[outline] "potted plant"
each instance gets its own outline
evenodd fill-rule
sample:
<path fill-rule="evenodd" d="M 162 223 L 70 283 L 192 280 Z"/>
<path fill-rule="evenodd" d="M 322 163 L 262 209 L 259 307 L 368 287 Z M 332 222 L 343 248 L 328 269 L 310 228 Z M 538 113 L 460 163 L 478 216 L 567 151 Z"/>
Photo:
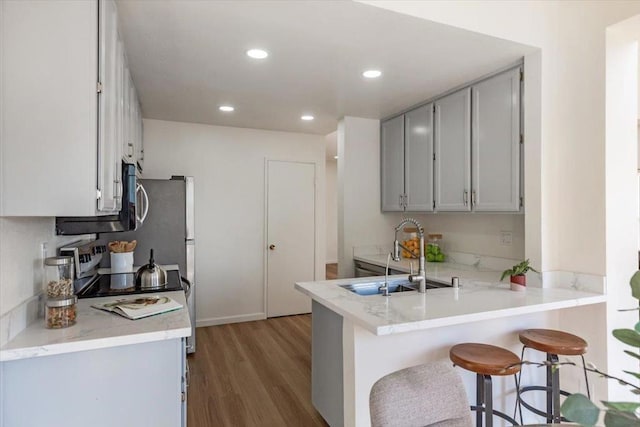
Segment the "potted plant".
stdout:
<path fill-rule="evenodd" d="M 529 259 L 527 259 L 515 265 L 510 269 L 508 269 L 503 272 L 500 280 L 502 281 L 506 276 L 510 276 L 511 290 L 517 291 L 521 291 L 526 289 L 526 273 L 529 271 L 533 271 L 537 273 L 538 271 L 533 268 L 529 265 Z"/>

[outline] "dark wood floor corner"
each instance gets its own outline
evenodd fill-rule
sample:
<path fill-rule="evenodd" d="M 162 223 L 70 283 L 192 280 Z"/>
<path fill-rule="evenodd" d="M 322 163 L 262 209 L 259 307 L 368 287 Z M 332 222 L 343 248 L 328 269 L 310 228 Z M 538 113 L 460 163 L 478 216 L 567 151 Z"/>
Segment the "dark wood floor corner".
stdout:
<path fill-rule="evenodd" d="M 195 354 L 188 358 L 190 369 L 190 385 L 188 395 L 188 427 L 250 426 L 328 426 L 311 404 L 311 314 L 273 318 L 265 320 L 208 327 L 196 329 L 198 348 Z"/>

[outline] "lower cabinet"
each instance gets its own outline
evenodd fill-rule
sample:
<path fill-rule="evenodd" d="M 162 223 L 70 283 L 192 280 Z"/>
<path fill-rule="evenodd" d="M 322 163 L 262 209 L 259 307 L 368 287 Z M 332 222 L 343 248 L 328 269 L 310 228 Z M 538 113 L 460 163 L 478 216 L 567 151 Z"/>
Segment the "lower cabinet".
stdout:
<path fill-rule="evenodd" d="M 186 356 L 183 338 L 107 348 L 4 362 L 0 366 L 2 382 L 0 426 L 15 427 L 49 426 L 82 427 L 110 427 L 114 426 L 167 427 L 186 426 Z"/>

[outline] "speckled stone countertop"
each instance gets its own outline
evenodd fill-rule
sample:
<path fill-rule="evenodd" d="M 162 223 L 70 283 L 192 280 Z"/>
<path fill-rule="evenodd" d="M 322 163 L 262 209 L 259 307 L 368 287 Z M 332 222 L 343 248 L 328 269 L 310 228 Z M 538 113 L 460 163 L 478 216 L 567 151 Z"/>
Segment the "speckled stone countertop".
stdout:
<path fill-rule="evenodd" d="M 77 324 L 63 329 L 46 329 L 43 319 L 39 319 L 19 334 L 0 349 L 0 362 L 111 347 L 187 337 L 191 335 L 191 326 L 184 291 L 161 292 L 157 295 L 167 296 L 183 305 L 181 309 L 137 320 L 130 320 L 116 314 L 92 308 L 91 304 L 101 303 L 119 299 L 123 296 L 83 299 L 79 300 L 77 306 Z"/>

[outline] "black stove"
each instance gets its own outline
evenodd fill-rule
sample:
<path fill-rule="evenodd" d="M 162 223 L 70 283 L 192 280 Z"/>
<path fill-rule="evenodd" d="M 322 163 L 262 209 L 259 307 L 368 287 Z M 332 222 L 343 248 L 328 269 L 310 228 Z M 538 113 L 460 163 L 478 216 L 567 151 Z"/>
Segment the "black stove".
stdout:
<path fill-rule="evenodd" d="M 188 290 L 183 287 L 183 283 L 178 270 L 169 270 L 167 273 L 167 283 L 165 287 L 153 289 L 140 289 L 135 286 L 135 273 L 117 273 L 101 275 L 96 275 L 88 278 L 75 280 L 74 284 L 75 292 L 78 298 L 86 298 L 125 295 L 147 293 Z"/>

